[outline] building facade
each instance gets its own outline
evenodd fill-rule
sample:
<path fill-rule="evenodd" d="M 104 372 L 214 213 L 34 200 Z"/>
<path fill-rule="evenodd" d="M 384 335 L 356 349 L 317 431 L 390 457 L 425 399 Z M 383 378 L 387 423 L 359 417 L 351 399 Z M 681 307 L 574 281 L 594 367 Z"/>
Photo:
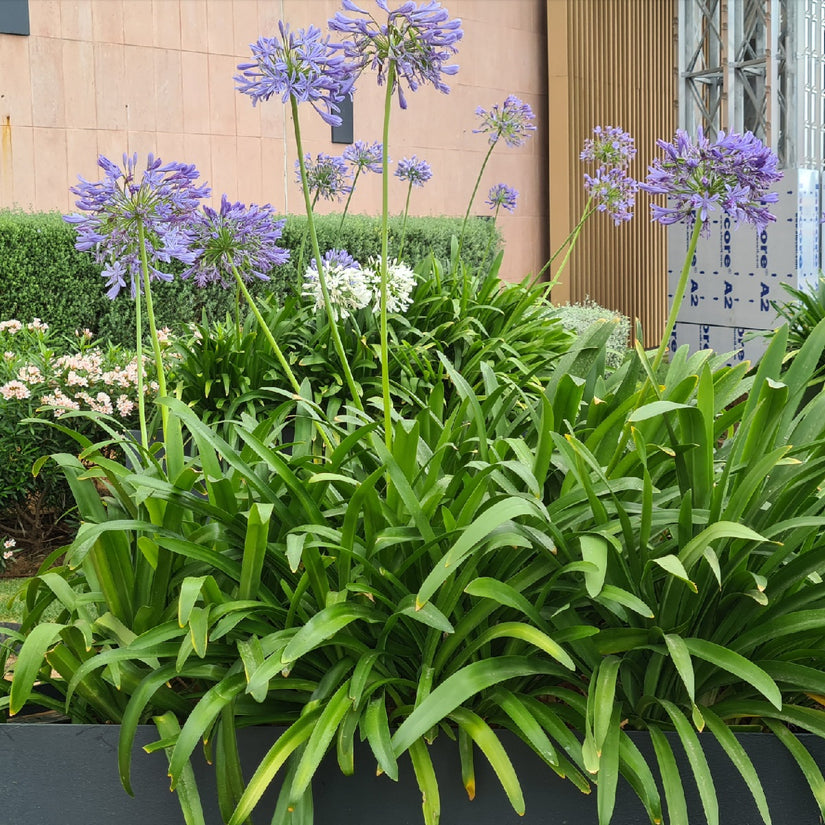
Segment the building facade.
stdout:
<path fill-rule="evenodd" d="M 12 6 L 26 6 L 29 34 L 0 33 L 0 207 L 18 206 L 27 210 L 70 210 L 74 204 L 69 189 L 79 175 L 96 180 L 99 153 L 118 160 L 125 151 L 194 163 L 211 186 L 217 203 L 223 192 L 242 202 L 270 202 L 281 212 L 302 212 L 303 204 L 293 171 L 296 154 L 288 107 L 276 98 L 255 107 L 233 87 L 237 63 L 250 59 L 249 45 L 263 35 L 276 36 L 278 20 L 289 22 L 293 30 L 313 24 L 323 29 L 340 6 L 338 0 L 4 0 L 0 5 L 0 31 L 8 31 Z M 409 109 L 393 111 L 389 147 L 393 162 L 414 155 L 431 163 L 432 181 L 412 193 L 410 213 L 422 215 L 463 215 L 488 144 L 483 135 L 474 134 L 476 106 L 488 108 L 512 94 L 529 103 L 538 116 L 536 137 L 519 149 L 496 147 L 476 198 L 474 214 L 492 214 L 484 202 L 489 186 L 502 181 L 521 192 L 516 212 L 498 216 L 507 246 L 505 276 L 515 280 L 540 269 L 546 259 L 548 230 L 547 155 L 546 13 L 544 0 L 449 0 L 443 4 L 463 22 L 464 35 L 456 60 L 461 69 L 451 80 L 449 96 L 426 86 L 408 96 Z M 381 139 L 384 92 L 367 73 L 358 82 L 353 104 L 353 139 L 371 141 Z M 307 106 L 301 106 L 300 115 L 305 152 L 339 154 L 346 147 L 331 141 L 331 129 Z M 381 200 L 378 176 L 366 175 L 360 180 L 350 210 L 377 215 Z M 390 210 L 402 213 L 407 189 L 402 181 L 390 180 Z M 340 210 L 344 204 L 320 202 L 319 211 Z"/>

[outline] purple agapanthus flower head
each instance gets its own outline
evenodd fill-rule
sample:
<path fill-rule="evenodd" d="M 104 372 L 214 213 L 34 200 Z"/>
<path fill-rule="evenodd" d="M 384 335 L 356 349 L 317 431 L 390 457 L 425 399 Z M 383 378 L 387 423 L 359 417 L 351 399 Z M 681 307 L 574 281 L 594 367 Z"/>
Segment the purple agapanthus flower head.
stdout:
<path fill-rule="evenodd" d="M 351 164 L 355 172 L 367 172 L 382 173 L 382 158 L 383 148 L 382 143 L 376 141 L 370 144 L 364 141 L 356 141 L 355 143 L 347 147 L 342 154 L 343 158 Z"/>
<path fill-rule="evenodd" d="M 653 219 L 665 225 L 684 221 L 692 225 L 698 213 L 703 223 L 702 235 L 709 235 L 708 214 L 720 208 L 739 223 L 748 221 L 760 229 L 776 219 L 766 205 L 778 201 L 778 195 L 767 190 L 782 178 L 776 155 L 750 132 L 744 134 L 719 132 L 714 143 L 706 138 L 700 127 L 694 144 L 684 130 L 678 130 L 673 144 L 660 140 L 656 142 L 665 156 L 652 161 L 646 181 L 639 186 L 649 193 L 668 195 L 669 206 L 651 205 Z"/>
<path fill-rule="evenodd" d="M 237 65 L 241 73 L 235 76 L 238 91 L 251 97 L 254 106 L 259 100 L 268 100 L 272 95 L 280 94 L 284 104 L 293 96 L 297 102 L 309 102 L 326 123 L 336 127 L 341 124 L 338 102 L 351 93 L 355 77 L 353 68 L 328 36 L 324 37 L 319 29 L 313 26 L 293 32 L 283 22 L 279 22 L 280 37 L 263 37 L 250 46 L 254 61 Z"/>
<path fill-rule="evenodd" d="M 425 160 L 419 160 L 414 154 L 412 158 L 404 158 L 398 162 L 396 170 L 394 173 L 397 178 L 408 181 L 410 185 L 421 187 L 432 177 L 432 171 L 430 166 Z"/>
<path fill-rule="evenodd" d="M 585 187 L 596 210 L 606 212 L 614 221 L 617 226 L 623 222 L 631 220 L 635 203 L 635 197 L 639 187 L 638 182 L 627 175 L 626 170 L 620 167 L 600 166 L 593 176 L 584 174 Z"/>
<path fill-rule="evenodd" d="M 351 172 L 347 163 L 342 156 L 331 156 L 323 152 L 318 154 L 313 161 L 311 154 L 306 155 L 304 161 L 310 194 L 315 198 L 321 197 L 328 200 L 339 200 L 351 191 L 351 186 L 348 182 Z M 301 186 L 300 163 L 295 161 L 297 183 Z"/>
<path fill-rule="evenodd" d="M 370 11 L 360 7 L 352 0 L 342 0 L 343 10 L 356 16 L 350 17 L 340 11 L 329 22 L 330 29 L 348 36 L 342 45 L 344 55 L 352 61 L 358 71 L 368 67 L 377 71 L 379 86 L 384 84 L 392 68 L 394 94 L 397 89 L 401 109 L 407 106 L 402 81 L 413 91 L 429 82 L 441 93 L 449 93 L 449 87 L 443 82 L 443 75 L 455 75 L 459 67 L 447 63 L 457 51 L 456 43 L 463 37 L 460 19 L 450 19 L 448 11 L 436 0 L 419 3 L 409 0 L 391 11 L 386 0 L 375 0 L 375 4 L 387 15 L 380 20 Z"/>
<path fill-rule="evenodd" d="M 274 211 L 269 204 L 262 206 L 233 203 L 224 194 L 218 211 L 206 206 L 189 227 L 190 248 L 197 254 L 194 263 L 182 274 L 184 278 L 193 277 L 197 285 L 202 287 L 209 283 L 220 283 L 224 288 L 235 282 L 234 275 L 235 270 L 247 281 L 257 278 L 267 280 L 273 267 L 284 264 L 289 258 L 289 251 L 277 246 L 285 221 L 276 219 Z"/>
<path fill-rule="evenodd" d="M 481 120 L 481 126 L 472 132 L 487 134 L 490 144 L 496 144 L 501 137 L 508 146 L 515 147 L 521 146 L 536 128 L 532 122 L 535 116 L 530 106 L 511 94 L 500 107 L 497 103 L 488 111 L 480 107 L 476 108 L 476 114 Z"/>
<path fill-rule="evenodd" d="M 361 269 L 361 264 L 344 249 L 331 249 L 324 253 L 322 258 L 324 270 L 335 266 L 345 269 L 353 268 L 356 269 Z M 316 260 L 314 256 L 309 265 L 310 269 L 317 273 L 318 269 Z"/>
<path fill-rule="evenodd" d="M 589 138 L 585 141 L 584 148 L 580 155 L 580 160 L 593 162 L 610 167 L 626 167 L 636 156 L 635 140 L 632 136 L 618 127 L 606 127 L 596 126 L 593 130 L 594 138 Z"/>
<path fill-rule="evenodd" d="M 104 172 L 103 180 L 91 182 L 80 177 L 80 183 L 69 190 L 79 197 L 75 205 L 82 212 L 64 216 L 64 220 L 77 226 L 78 238 L 75 245 L 79 251 L 92 251 L 97 262 L 103 264 L 102 275 L 107 279 L 108 297 L 114 299 L 130 278 L 132 296 L 140 289 L 141 257 L 141 233 L 151 278 L 169 280 L 172 276 L 156 268 L 159 262 L 168 263 L 173 259 L 192 264 L 193 256 L 187 245 L 185 228 L 191 221 L 202 199 L 210 194 L 209 186 L 194 184 L 200 174 L 193 165 L 175 162 L 166 164 L 149 153 L 145 170 L 138 172 L 137 154 L 130 156 L 124 154 L 122 168 L 102 155 L 97 162 Z"/>
<path fill-rule="evenodd" d="M 519 192 L 503 183 L 493 185 L 489 191 L 487 202 L 491 209 L 497 210 L 502 207 L 511 212 L 515 211 Z"/>

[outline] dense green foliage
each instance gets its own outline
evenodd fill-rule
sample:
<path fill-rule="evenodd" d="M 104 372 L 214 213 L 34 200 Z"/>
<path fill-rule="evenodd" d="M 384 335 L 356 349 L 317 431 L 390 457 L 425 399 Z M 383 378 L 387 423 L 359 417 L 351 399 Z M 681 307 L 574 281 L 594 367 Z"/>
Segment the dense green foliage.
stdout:
<path fill-rule="evenodd" d="M 491 761 L 516 811 L 525 807 L 520 783 L 496 735 L 497 725 L 515 732 L 551 768 L 585 789 L 595 782 L 600 823 L 610 821 L 619 773 L 637 790 L 653 821 L 661 821 L 665 800 L 669 822 L 686 823 L 681 782 L 664 731 L 675 731 L 691 756 L 708 822 L 715 823 L 716 795 L 696 737 L 702 728 L 732 756 L 768 822 L 760 780 L 727 727 L 734 722 L 778 731 L 816 790 L 823 782 L 786 726 L 825 735 L 825 714 L 810 695 L 825 695 L 825 596 L 819 572 L 823 567 L 825 398 L 805 399 L 805 388 L 825 345 L 825 324 L 818 325 L 788 371 L 782 372 L 787 332 L 780 330 L 756 372 L 722 366 L 709 351 L 688 357 L 684 348 L 654 376 L 644 352 L 633 352 L 618 370 L 605 369 L 610 321 L 592 326 L 539 382 L 523 378 L 516 351 L 504 370 L 480 356 L 476 381 L 464 377 L 444 352 L 421 404 L 408 403 L 396 417 L 391 450 L 380 437 L 380 422 L 339 403 L 337 415 L 324 415 L 323 399 L 305 379 L 303 397 L 271 390 L 269 406 L 242 408 L 220 434 L 177 398 L 165 401 L 171 417 L 163 463 L 132 450 L 133 473 L 83 441 L 93 473 L 69 453 L 54 457 L 72 483 L 83 524 L 64 564 L 31 581 L 12 691 L 0 705 L 19 712 L 39 679 L 65 693 L 71 718 L 121 722 L 120 774 L 128 788 L 130 743 L 136 723 L 155 717 L 165 738 L 173 782 L 192 800 L 188 759 L 203 737 L 211 743 L 226 822 L 244 823 L 279 765 L 288 773 L 276 822 L 293 821 L 285 810 L 309 811 L 313 775 L 323 755 L 333 747 L 342 771 L 351 772 L 354 737 L 365 737 L 382 772 L 395 779 L 399 760 L 409 758 L 423 792 L 426 822 L 437 822 L 440 797 L 425 741 L 457 729 L 464 783 L 474 784 L 473 749 Z M 234 728 L 265 721 L 288 725 L 248 784 L 239 781 Z M 625 732 L 631 728 L 651 731 L 662 784 Z M 62 610 L 54 624 L 37 624 L 42 610 L 58 602 Z M 317 422 L 337 447 L 328 453 L 314 433 Z M 460 348 L 452 354 L 473 375 L 473 358 Z M 194 441 L 193 456 L 183 457 L 182 440 Z M 284 446 L 284 423 L 294 430 Z"/>
<path fill-rule="evenodd" d="M 582 302 L 570 303 L 554 306 L 550 312 L 561 321 L 564 327 L 575 335 L 582 335 L 597 322 L 607 320 L 616 322 L 614 330 L 606 344 L 606 359 L 608 367 L 615 368 L 621 364 L 625 357 L 630 338 L 630 322 L 628 317 L 603 307 L 590 299 L 586 299 Z"/>
<path fill-rule="evenodd" d="M 436 386 L 443 387 L 447 373 L 441 356 L 448 358 L 474 390 L 481 392 L 488 377 L 540 386 L 552 374 L 557 356 L 568 349 L 573 337 L 550 312 L 551 306 L 542 298 L 543 285 L 504 284 L 497 278 L 500 254 L 492 266 L 474 274 L 465 268 L 446 268 L 431 258 L 420 265 L 412 303 L 404 315 L 394 315 L 391 322 L 390 377 L 395 407 L 403 416 L 421 411 Z M 240 409 L 261 409 L 281 397 L 285 378 L 268 344 L 250 316 L 240 333 L 231 321 L 198 327 L 191 338 L 178 341 L 179 358 L 172 379 L 181 383 L 181 397 L 207 422 L 236 417 Z M 266 320 L 297 376 L 311 384 L 316 400 L 332 416 L 348 401 L 339 362 L 332 346 L 326 316 L 304 301 L 289 298 L 282 307 L 269 307 Z M 339 326 L 355 378 L 366 397 L 380 394 L 378 362 L 378 320 L 372 308 L 364 308 Z"/>
<path fill-rule="evenodd" d="M 135 339 L 134 305 L 125 292 L 112 302 L 106 296 L 103 282 L 91 255 L 74 250 L 76 231 L 56 213 L 29 214 L 18 211 L 0 211 L 0 320 L 14 317 L 26 322 L 36 317 L 46 319 L 54 331 L 68 335 L 85 327 L 116 344 L 133 347 Z M 235 291 L 212 284 L 203 289 L 175 277 L 171 282 L 155 282 L 153 289 L 158 326 L 174 328 L 194 322 L 221 320 L 235 309 Z M 340 215 L 316 216 L 321 251 L 340 245 L 356 258 L 364 260 L 380 252 L 379 219 L 357 215 L 348 216 L 339 233 Z M 415 263 L 431 253 L 441 260 L 449 260 L 451 239 L 460 229 L 459 218 L 408 218 L 403 259 Z M 270 282 L 256 282 L 249 285 L 254 296 L 270 295 L 279 303 L 296 290 L 298 283 L 296 268 L 306 224 L 306 216 L 287 216 L 282 245 L 291 250 L 293 258 Z M 498 245 L 498 233 L 492 223 L 479 218 L 468 225 L 462 253 L 465 261 L 477 267 Z M 401 217 L 390 218 L 391 251 L 400 235 Z M 310 257 L 307 244 L 303 261 Z M 180 264 L 170 268 L 179 274 Z"/>
<path fill-rule="evenodd" d="M 772 302 L 778 316 L 786 322 L 788 327 L 788 350 L 790 354 L 796 353 L 808 339 L 819 322 L 825 319 L 825 278 L 821 277 L 815 283 L 799 289 L 783 285 L 792 300 L 783 303 Z M 816 375 L 817 381 L 825 375 L 825 356 L 820 362 Z"/>

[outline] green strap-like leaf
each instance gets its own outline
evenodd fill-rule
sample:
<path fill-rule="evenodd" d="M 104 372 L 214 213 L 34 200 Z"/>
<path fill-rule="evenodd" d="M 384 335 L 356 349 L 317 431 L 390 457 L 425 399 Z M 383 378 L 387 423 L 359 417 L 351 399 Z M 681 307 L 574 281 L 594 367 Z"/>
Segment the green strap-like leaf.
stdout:
<path fill-rule="evenodd" d="M 739 677 L 762 693 L 777 709 L 782 709 L 782 694 L 775 682 L 766 672 L 749 660 L 730 649 L 702 639 L 689 638 L 684 640 L 686 647 L 692 655 L 700 658 Z"/>
<path fill-rule="evenodd" d="M 673 723 L 692 768 L 708 825 L 719 825 L 719 811 L 715 788 L 709 766 L 696 732 L 677 706 L 667 700 L 659 700 L 661 705 L 665 710 Z"/>
<path fill-rule="evenodd" d="M 520 815 L 524 815 L 525 807 L 523 795 L 516 773 L 511 761 L 499 739 L 487 723 L 474 713 L 462 707 L 458 707 L 451 712 L 449 718 L 453 719 L 472 739 L 489 761 L 501 783 L 513 808 Z"/>
<path fill-rule="evenodd" d="M 469 664 L 448 678 L 431 692 L 400 726 L 392 739 L 393 752 L 398 756 L 410 747 L 413 742 L 422 737 L 435 725 L 446 717 L 469 698 L 492 686 L 508 679 L 544 673 L 546 668 L 540 663 L 525 657 L 494 657 Z"/>
<path fill-rule="evenodd" d="M 456 541 L 426 578 L 419 589 L 416 601 L 418 606 L 423 606 L 450 575 L 454 574 L 465 558 L 496 530 L 508 522 L 521 516 L 539 514 L 536 505 L 525 499 L 517 497 L 510 497 L 495 503 L 481 513 L 462 531 Z"/>
<path fill-rule="evenodd" d="M 294 661 L 332 637 L 339 631 L 354 621 L 359 620 L 374 623 L 384 620 L 376 610 L 365 606 L 347 603 L 337 603 L 325 608 L 317 613 L 302 626 L 281 653 L 281 663 L 285 665 Z"/>
<path fill-rule="evenodd" d="M 665 795 L 670 825 L 689 825 L 687 806 L 682 781 L 673 752 L 664 734 L 656 726 L 650 726 L 649 731 L 658 763 Z"/>
<path fill-rule="evenodd" d="M 322 759 L 329 747 L 343 718 L 353 706 L 348 695 L 349 689 L 349 680 L 346 680 L 328 701 L 316 723 L 302 754 L 292 781 L 291 797 L 292 803 L 297 802 L 307 789 Z"/>
<path fill-rule="evenodd" d="M 279 770 L 293 751 L 308 739 L 321 712 L 320 708 L 316 708 L 300 718 L 281 734 L 262 760 L 246 787 L 231 818 L 226 825 L 243 825 Z"/>
<path fill-rule="evenodd" d="M 765 723 L 785 746 L 794 758 L 808 783 L 819 809 L 821 817 L 825 820 L 825 779 L 820 768 L 815 760 L 795 735 L 783 725 L 766 718 Z"/>
<path fill-rule="evenodd" d="M 188 760 L 181 773 L 177 789 L 177 796 L 184 818 L 186 825 L 205 825 L 205 821 L 199 792 L 197 787 L 193 768 Z M 154 721 L 161 739 L 166 740 L 172 739 L 179 734 L 180 728 L 175 715 L 170 711 L 163 715 L 154 717 Z M 171 764 L 171 747 L 164 748 Z"/>
<path fill-rule="evenodd" d="M 362 722 L 363 731 L 372 750 L 380 770 L 396 782 L 398 778 L 398 767 L 395 755 L 392 748 L 385 698 L 383 693 L 371 701 L 368 706 Z"/>
<path fill-rule="evenodd" d="M 737 739 L 729 727 L 707 707 L 702 707 L 702 714 L 707 727 L 719 742 L 744 780 L 753 797 L 765 825 L 771 825 L 771 819 L 765 794 L 762 785 L 752 762 L 741 743 Z"/>
<path fill-rule="evenodd" d="M 439 825 L 441 808 L 438 784 L 430 756 L 425 743 L 423 739 L 418 739 L 411 743 L 408 749 L 410 755 L 418 785 L 422 795 L 422 808 L 425 825 Z"/>

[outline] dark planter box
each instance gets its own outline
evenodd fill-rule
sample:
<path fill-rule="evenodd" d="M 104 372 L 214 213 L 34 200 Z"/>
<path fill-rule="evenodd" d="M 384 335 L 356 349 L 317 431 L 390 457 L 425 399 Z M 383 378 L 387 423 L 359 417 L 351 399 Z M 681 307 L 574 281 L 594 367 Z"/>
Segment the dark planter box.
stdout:
<path fill-rule="evenodd" d="M 120 785 L 116 769 L 117 725 L 0 724 L 0 824 L 5 825 L 184 825 L 175 795 L 169 792 L 164 753 L 145 754 L 140 747 L 159 738 L 153 726 L 139 728 L 132 770 L 135 798 L 128 797 Z M 456 745 L 441 736 L 432 749 L 442 800 L 442 822 L 446 825 L 596 825 L 595 791 L 587 797 L 545 767 L 528 748 L 507 734 L 503 737 L 524 789 L 527 811 L 523 818 L 515 814 L 482 754 L 476 756 L 477 798 L 470 803 L 461 785 Z M 342 777 L 333 758 L 329 759 L 314 782 L 315 823 L 322 825 L 422 825 L 421 799 L 408 758 L 401 759 L 399 784 L 375 775 L 374 761 L 367 751 L 356 752 L 356 775 Z M 814 825 L 821 821 L 807 783 L 785 749 L 771 735 L 743 734 L 740 738 L 747 748 L 762 780 L 775 824 Z M 704 736 L 719 799 L 722 825 L 757 825 L 761 821 L 750 795 L 723 752 Z M 279 729 L 254 728 L 240 731 L 240 746 L 247 778 L 272 743 Z M 198 753 L 195 768 L 208 825 L 221 825 L 215 797 L 213 772 Z M 613 825 L 642 825 L 649 820 L 629 787 L 620 785 Z M 682 765 L 692 824 L 705 821 L 688 766 Z M 825 741 L 806 734 L 802 739 L 820 766 L 825 765 Z M 269 822 L 274 808 L 274 792 L 270 792 L 260 804 L 255 822 Z M 633 735 L 647 757 L 653 752 L 644 733 Z"/>

